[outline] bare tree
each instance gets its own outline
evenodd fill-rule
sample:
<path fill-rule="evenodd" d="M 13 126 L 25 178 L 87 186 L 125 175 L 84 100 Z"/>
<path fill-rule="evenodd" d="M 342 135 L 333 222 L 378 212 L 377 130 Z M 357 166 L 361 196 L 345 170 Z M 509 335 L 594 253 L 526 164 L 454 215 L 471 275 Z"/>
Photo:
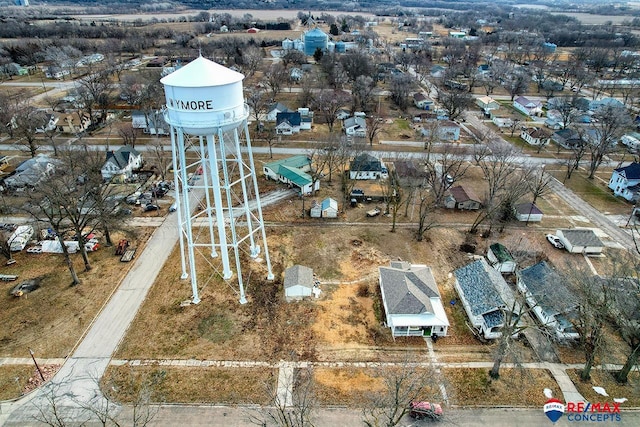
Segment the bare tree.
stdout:
<path fill-rule="evenodd" d="M 274 63 L 265 71 L 264 76 L 264 82 L 269 89 L 271 93 L 271 99 L 274 101 L 282 89 L 282 85 L 286 82 L 287 78 L 287 73 L 285 68 L 283 64 L 279 63 Z"/>
<path fill-rule="evenodd" d="M 463 178 L 470 164 L 465 161 L 459 148 L 446 145 L 442 149 L 438 160 L 431 160 L 428 152 L 424 163 L 425 183 L 431 192 L 435 206 L 441 206 L 444 202 L 445 194 L 455 182 Z"/>
<path fill-rule="evenodd" d="M 256 130 L 260 130 L 260 124 L 264 114 L 267 112 L 268 105 L 268 101 L 265 92 L 261 90 L 248 90 L 248 94 L 246 98 L 247 105 L 251 108 L 252 113 L 256 123 Z"/>
<path fill-rule="evenodd" d="M 530 178 L 527 182 L 528 189 L 532 197 L 532 200 L 530 210 L 528 214 L 526 224 L 528 225 L 529 220 L 534 206 L 539 197 L 543 197 L 551 191 L 551 177 L 545 173 L 545 168 L 544 166 L 539 170 L 534 171 L 530 174 Z"/>
<path fill-rule="evenodd" d="M 403 417 L 409 413 L 411 402 L 426 400 L 433 402 L 438 401 L 442 398 L 438 382 L 440 378 L 431 366 L 417 366 L 407 361 L 396 365 L 381 367 L 378 371 L 379 376 L 383 381 L 383 389 L 372 391 L 368 394 L 368 402 L 363 411 L 363 420 L 366 426 L 373 427 L 391 427 L 400 424 Z"/>
<path fill-rule="evenodd" d="M 565 175 L 565 180 L 570 179 L 574 171 L 578 170 L 581 161 L 586 153 L 588 148 L 587 143 L 582 137 L 583 136 L 579 136 L 570 147 L 570 155 L 563 161 L 567 168 L 567 171 Z"/>
<path fill-rule="evenodd" d="M 93 70 L 90 66 L 88 75 L 76 81 L 78 95 L 81 101 L 82 108 L 88 113 L 92 123 L 99 123 L 106 120 L 106 111 L 111 102 L 111 96 L 113 89 L 109 76 L 109 72 L 105 70 Z M 95 114 L 97 109 L 100 113 L 99 115 Z"/>
<path fill-rule="evenodd" d="M 511 101 L 513 101 L 515 97 L 522 94 L 527 90 L 529 83 L 529 77 L 523 72 L 519 72 L 513 71 L 506 75 L 502 85 L 507 92 L 509 93 Z"/>
<path fill-rule="evenodd" d="M 9 126 L 13 127 L 13 131 L 15 136 L 20 139 L 18 145 L 24 147 L 24 151 L 27 151 L 32 158 L 35 157 L 40 146 L 37 136 L 39 129 L 44 129 L 48 124 L 50 115 L 43 112 L 27 104 L 24 108 L 17 112 L 11 121 Z"/>
<path fill-rule="evenodd" d="M 128 145 L 134 148 L 136 144 L 138 133 L 136 129 L 134 129 L 132 125 L 128 124 L 121 124 L 118 128 L 118 134 L 122 139 L 124 145 Z"/>
<path fill-rule="evenodd" d="M 571 319 L 572 324 L 579 335 L 578 343 L 585 356 L 585 364 L 580 374 L 580 380 L 585 381 L 590 380 L 590 373 L 597 356 L 602 354 L 605 347 L 605 333 L 604 329 L 609 311 L 610 301 L 610 294 L 606 280 L 601 280 L 598 276 L 594 276 L 574 266 L 570 266 L 568 276 L 569 282 L 578 295 L 578 307 Z"/>
<path fill-rule="evenodd" d="M 320 113 L 322 114 L 323 119 L 329 128 L 329 132 L 333 132 L 334 123 L 337 119 L 336 115 L 340 109 L 350 102 L 350 95 L 344 91 L 338 90 L 321 90 L 319 94 L 315 98 L 313 104 L 314 108 Z"/>
<path fill-rule="evenodd" d="M 368 107 L 373 98 L 373 91 L 375 87 L 375 80 L 369 76 L 361 75 L 356 78 L 352 85 L 352 94 L 353 110 L 369 111 Z"/>
<path fill-rule="evenodd" d="M 373 146 L 373 142 L 381 131 L 382 131 L 383 119 L 376 114 L 370 114 L 365 118 L 366 124 L 366 131 L 367 139 L 369 142 L 370 146 Z"/>
<path fill-rule="evenodd" d="M 493 359 L 494 363 L 489 373 L 490 377 L 494 379 L 498 379 L 500 375 L 499 373 L 501 365 L 505 359 L 510 358 L 519 363 L 518 350 L 515 346 L 516 338 L 530 326 L 529 324 L 524 321 L 524 315 L 529 312 L 524 302 L 514 298 L 512 302 L 501 310 L 503 318 L 503 323 L 500 336 L 497 340 L 494 350 Z"/>
<path fill-rule="evenodd" d="M 417 191 L 416 197 L 418 201 L 418 222 L 415 235 L 416 241 L 421 242 L 424 238 L 424 234 L 429 230 L 437 226 L 437 223 L 435 213 L 435 204 L 433 199 L 426 187 L 419 187 Z"/>
<path fill-rule="evenodd" d="M 268 143 L 269 150 L 269 154 L 271 159 L 273 158 L 272 148 L 278 141 L 278 136 L 276 133 L 274 126 L 270 125 L 264 125 L 258 133 L 258 137 Z"/>
<path fill-rule="evenodd" d="M 150 145 L 152 156 L 153 162 L 154 162 L 161 179 L 164 180 L 168 169 L 172 162 L 171 157 L 170 149 L 168 150 L 163 142 L 158 137 L 154 137 Z"/>
<path fill-rule="evenodd" d="M 471 95 L 465 90 L 452 89 L 448 91 L 439 88 L 438 93 L 438 100 L 443 108 L 447 113 L 450 120 L 455 120 L 466 110 L 471 106 L 473 101 Z"/>
<path fill-rule="evenodd" d="M 411 92 L 414 85 L 413 79 L 409 75 L 405 74 L 399 75 L 394 75 L 391 80 L 389 84 L 389 89 L 391 93 L 391 99 L 400 109 L 404 111 L 409 105 L 409 95 Z"/>
<path fill-rule="evenodd" d="M 591 158 L 588 178 L 593 179 L 604 157 L 614 149 L 619 139 L 631 126 L 632 122 L 625 108 L 611 105 L 606 105 L 597 109 L 589 126 L 589 131 L 583 135 L 588 144 L 588 148 L 591 154 Z"/>

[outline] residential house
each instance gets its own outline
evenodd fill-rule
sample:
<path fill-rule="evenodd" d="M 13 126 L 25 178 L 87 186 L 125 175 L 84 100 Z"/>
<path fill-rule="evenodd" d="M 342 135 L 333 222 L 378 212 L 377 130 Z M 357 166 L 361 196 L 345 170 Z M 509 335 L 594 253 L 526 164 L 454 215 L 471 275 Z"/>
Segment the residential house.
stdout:
<path fill-rule="evenodd" d="M 351 117 L 343 120 L 343 129 L 345 133 L 349 136 L 366 137 L 367 128 L 365 119 L 361 117 Z"/>
<path fill-rule="evenodd" d="M 640 186 L 640 163 L 634 162 L 624 167 L 618 168 L 614 170 L 607 186 L 614 191 L 614 195 L 622 197 L 629 201 L 635 201 L 638 197 Z"/>
<path fill-rule="evenodd" d="M 132 147 L 128 146 L 124 146 L 116 151 L 107 151 L 106 156 L 106 160 L 101 169 L 102 178 L 106 181 L 115 180 L 119 180 L 123 181 L 132 177 L 133 171 L 140 169 L 142 165 L 142 155 Z"/>
<path fill-rule="evenodd" d="M 543 212 L 533 203 L 528 202 L 526 203 L 522 203 L 515 206 L 514 212 L 518 221 L 525 222 L 540 222 L 543 216 Z"/>
<path fill-rule="evenodd" d="M 447 141 L 458 141 L 460 138 L 460 126 L 454 122 L 449 120 L 439 120 L 435 122 L 432 122 L 433 126 L 437 129 L 437 135 L 440 140 Z M 432 132 L 432 128 L 428 125 L 421 129 L 421 135 L 426 138 L 430 138 Z"/>
<path fill-rule="evenodd" d="M 501 336 L 501 329 L 504 324 L 504 310 L 515 308 L 511 291 L 501 274 L 489 265 L 486 260 L 483 258 L 454 271 L 455 281 L 454 286 L 458 294 L 472 326 L 483 339 L 495 339 Z"/>
<path fill-rule="evenodd" d="M 277 119 L 277 114 L 280 113 L 285 112 L 289 112 L 293 111 L 291 110 L 285 105 L 279 102 L 276 103 L 271 105 L 268 109 L 266 116 L 266 120 L 271 122 L 275 122 Z"/>
<path fill-rule="evenodd" d="M 300 130 L 311 130 L 313 122 L 314 112 L 309 110 L 309 108 L 298 108 L 298 112 L 300 115 Z"/>
<path fill-rule="evenodd" d="M 281 112 L 277 114 L 276 125 L 275 130 L 277 135 L 291 135 L 300 132 L 301 120 L 301 116 L 299 112 Z"/>
<path fill-rule="evenodd" d="M 377 179 L 386 179 L 388 175 L 388 170 L 381 160 L 367 153 L 362 153 L 354 158 L 354 159 L 350 164 L 350 179 L 364 180 Z"/>
<path fill-rule="evenodd" d="M 264 173 L 267 178 L 282 182 L 292 187 L 296 187 L 300 189 L 301 194 L 310 194 L 320 189 L 320 180 L 314 182 L 312 177 L 307 172 L 311 172 L 311 161 L 306 155 L 298 155 L 265 164 L 263 168 Z"/>
<path fill-rule="evenodd" d="M 584 140 L 581 137 L 575 130 L 569 129 L 563 129 L 555 131 L 552 135 L 550 139 L 562 147 L 568 149 L 572 149 L 581 145 L 584 144 Z"/>
<path fill-rule="evenodd" d="M 499 117 L 496 116 L 492 117 L 492 123 L 497 126 L 497 127 L 502 129 L 505 128 L 509 128 L 513 125 L 513 121 L 511 118 Z"/>
<path fill-rule="evenodd" d="M 536 146 L 543 146 L 549 143 L 550 138 L 547 132 L 540 128 L 535 127 L 533 128 L 528 128 L 521 131 L 520 137 L 528 143 L 528 144 Z"/>
<path fill-rule="evenodd" d="M 379 282 L 386 320 L 386 324 L 391 330 L 393 337 L 404 336 L 446 336 L 449 324 L 441 299 L 439 291 L 430 267 L 400 261 L 390 262 L 390 267 L 379 267 Z"/>
<path fill-rule="evenodd" d="M 311 296 L 314 286 L 314 281 L 313 270 L 308 267 L 300 265 L 294 265 L 294 266 L 287 268 L 284 273 L 284 286 L 285 298 L 289 301 Z"/>
<path fill-rule="evenodd" d="M 482 64 L 478 66 L 476 75 L 482 77 L 487 77 L 491 75 L 492 73 L 491 68 L 489 64 Z"/>
<path fill-rule="evenodd" d="M 431 77 L 436 78 L 441 78 L 445 75 L 446 68 L 440 65 L 433 65 L 430 70 L 430 73 Z"/>
<path fill-rule="evenodd" d="M 65 114 L 55 113 L 58 118 L 57 126 L 59 131 L 63 133 L 72 134 L 78 134 L 86 130 L 91 126 L 92 122 L 90 117 L 88 113 L 82 112 L 83 113 Z"/>
<path fill-rule="evenodd" d="M 513 107 L 524 114 L 528 116 L 538 116 L 542 114 L 542 102 L 534 100 L 530 100 L 523 96 L 521 96 L 516 98 L 513 102 Z"/>
<path fill-rule="evenodd" d="M 633 152 L 637 152 L 640 147 L 640 133 L 636 132 L 631 132 L 622 136 L 620 140 L 621 143 L 629 148 L 629 150 Z"/>
<path fill-rule="evenodd" d="M 589 110 L 594 112 L 599 109 L 603 107 L 609 107 L 623 108 L 624 104 L 620 101 L 614 98 L 609 97 L 605 97 L 597 100 L 589 100 Z"/>
<path fill-rule="evenodd" d="M 508 250 L 505 246 L 499 243 L 495 243 L 490 245 L 487 253 L 487 257 L 491 266 L 501 273 L 511 273 L 515 272 L 516 268 L 516 261 Z"/>
<path fill-rule="evenodd" d="M 0 72 L 8 76 L 21 76 L 28 75 L 29 71 L 28 68 L 23 67 L 17 63 L 13 62 L 0 66 Z"/>
<path fill-rule="evenodd" d="M 299 68 L 296 67 L 292 68 L 289 74 L 289 77 L 291 81 L 298 82 L 302 79 L 303 73 L 303 71 Z"/>
<path fill-rule="evenodd" d="M 26 160 L 16 167 L 15 173 L 4 180 L 4 185 L 9 188 L 17 189 L 34 186 L 44 179 L 52 175 L 55 171 L 56 166 L 60 161 L 41 153 L 30 159 Z"/>
<path fill-rule="evenodd" d="M 351 112 L 349 110 L 343 109 L 339 109 L 336 114 L 336 118 L 339 120 L 344 120 L 350 117 L 351 116 Z"/>
<path fill-rule="evenodd" d="M 58 79 L 58 80 L 62 79 L 66 76 L 71 74 L 70 68 L 52 65 L 45 68 L 45 77 L 52 79 Z"/>
<path fill-rule="evenodd" d="M 145 134 L 156 135 L 168 135 L 170 132 L 170 125 L 165 120 L 164 115 L 161 110 L 149 111 L 145 111 L 135 110 L 131 112 L 132 122 L 132 127 L 135 129 L 142 129 Z"/>
<path fill-rule="evenodd" d="M 319 203 L 315 200 L 310 210 L 310 216 L 316 218 L 337 218 L 338 212 L 338 204 L 336 200 L 331 198 L 326 198 Z"/>
<path fill-rule="evenodd" d="M 557 119 L 553 117 L 548 117 L 545 121 L 544 123 L 547 128 L 554 130 L 558 130 L 562 129 L 562 122 Z"/>
<path fill-rule="evenodd" d="M 445 199 L 445 207 L 450 209 L 469 210 L 477 210 L 481 208 L 482 204 L 479 198 L 475 195 L 471 189 L 459 185 L 449 189 L 449 195 Z"/>
<path fill-rule="evenodd" d="M 433 108 L 434 104 L 433 100 L 426 96 L 422 93 L 418 92 L 413 94 L 413 101 L 415 106 L 420 109 L 425 110 L 430 110 Z"/>
<path fill-rule="evenodd" d="M 579 338 L 579 335 L 573 326 L 570 320 L 578 306 L 576 297 L 566 286 L 566 281 L 553 269 L 548 265 L 545 260 L 530 267 L 520 270 L 517 274 L 517 287 L 525 298 L 527 303 L 540 323 L 551 330 L 557 338 L 562 340 Z"/>
<path fill-rule="evenodd" d="M 495 110 L 500 108 L 500 104 L 495 100 L 492 98 L 488 96 L 483 96 L 476 98 L 476 105 L 486 113 L 487 113 L 492 110 Z"/>
<path fill-rule="evenodd" d="M 557 230 L 556 234 L 567 250 L 571 253 L 598 254 L 602 253 L 604 245 L 592 229 L 562 229 Z"/>

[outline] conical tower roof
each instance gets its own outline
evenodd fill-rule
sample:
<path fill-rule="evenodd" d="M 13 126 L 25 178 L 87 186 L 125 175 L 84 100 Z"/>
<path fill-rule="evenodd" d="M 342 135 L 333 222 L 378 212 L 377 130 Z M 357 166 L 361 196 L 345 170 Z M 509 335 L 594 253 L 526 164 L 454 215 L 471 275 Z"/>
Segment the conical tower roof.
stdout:
<path fill-rule="evenodd" d="M 230 84 L 244 80 L 244 75 L 203 57 L 199 57 L 172 73 L 164 77 L 160 80 L 163 85 L 178 87 L 210 87 Z"/>

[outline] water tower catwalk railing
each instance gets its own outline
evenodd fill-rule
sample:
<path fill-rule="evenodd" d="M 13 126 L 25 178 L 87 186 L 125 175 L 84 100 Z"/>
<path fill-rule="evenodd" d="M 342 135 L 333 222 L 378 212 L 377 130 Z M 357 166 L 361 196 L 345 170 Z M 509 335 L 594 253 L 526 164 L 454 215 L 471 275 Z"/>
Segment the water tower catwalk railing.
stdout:
<path fill-rule="evenodd" d="M 197 251 L 224 280 L 229 281 L 233 276 L 230 256 L 234 254 L 240 303 L 246 303 L 245 285 L 242 270 L 242 251 L 256 260 L 261 252 L 260 241 L 265 246 L 263 255 L 267 269 L 267 279 L 272 280 L 273 276 L 268 249 L 247 122 L 248 110 L 246 104 L 244 117 L 234 117 L 210 123 L 208 135 L 196 135 L 183 131 L 191 128 L 191 123 L 172 123 L 169 114 L 164 116 L 171 125 L 172 158 L 174 166 L 174 181 L 176 192 L 176 211 L 180 228 L 181 279 L 190 277 L 193 295 L 192 303 L 200 303 L 196 263 Z M 208 236 L 202 236 L 203 225 L 208 227 Z M 202 120 L 196 125 L 203 126 Z M 243 141 L 246 148 L 243 152 Z"/>

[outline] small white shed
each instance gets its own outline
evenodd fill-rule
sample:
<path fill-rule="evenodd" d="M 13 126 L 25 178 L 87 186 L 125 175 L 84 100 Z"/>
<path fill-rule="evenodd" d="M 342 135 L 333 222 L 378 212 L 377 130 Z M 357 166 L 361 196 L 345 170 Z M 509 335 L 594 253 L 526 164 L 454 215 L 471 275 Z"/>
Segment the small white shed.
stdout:
<path fill-rule="evenodd" d="M 314 218 L 321 218 L 319 217 L 328 218 L 336 218 L 338 213 L 338 206 L 337 201 L 331 198 L 326 198 L 320 203 L 314 201 L 312 206 L 310 210 L 310 216 Z"/>
<path fill-rule="evenodd" d="M 499 243 L 495 243 L 490 245 L 487 253 L 487 257 L 492 267 L 498 271 L 502 273 L 511 273 L 515 272 L 516 268 L 516 263 L 513 257 L 506 247 Z"/>
<path fill-rule="evenodd" d="M 311 296 L 314 285 L 313 270 L 308 267 L 300 265 L 295 265 L 286 269 L 284 275 L 284 286 L 285 296 L 287 300 L 300 299 Z"/>
<path fill-rule="evenodd" d="M 543 213 L 535 204 L 531 203 L 524 203 L 518 204 L 515 208 L 515 213 L 518 221 L 525 222 L 538 222 L 542 221 Z"/>

